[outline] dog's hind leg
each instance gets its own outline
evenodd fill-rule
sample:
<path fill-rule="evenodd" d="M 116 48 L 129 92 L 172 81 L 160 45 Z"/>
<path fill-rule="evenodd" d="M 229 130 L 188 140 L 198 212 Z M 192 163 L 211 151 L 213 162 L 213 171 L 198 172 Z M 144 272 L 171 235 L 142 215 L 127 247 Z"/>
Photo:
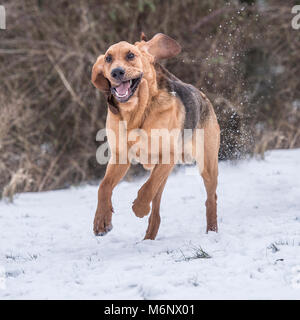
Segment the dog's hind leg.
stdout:
<path fill-rule="evenodd" d="M 167 181 L 167 179 L 164 180 L 158 190 L 157 193 L 152 202 L 152 209 L 151 214 L 149 220 L 148 226 L 144 240 L 148 239 L 153 240 L 155 239 L 160 225 L 160 207 L 161 199 L 164 188 Z"/>
<path fill-rule="evenodd" d="M 204 163 L 200 163 L 198 158 L 198 164 L 204 183 L 206 190 L 207 196 L 206 205 L 206 209 L 207 227 L 206 232 L 211 231 L 218 232 L 217 217 L 217 196 L 216 192 L 218 180 L 218 163 L 219 139 L 219 126 L 215 121 L 211 121 L 204 129 L 204 155 L 202 159 Z"/>

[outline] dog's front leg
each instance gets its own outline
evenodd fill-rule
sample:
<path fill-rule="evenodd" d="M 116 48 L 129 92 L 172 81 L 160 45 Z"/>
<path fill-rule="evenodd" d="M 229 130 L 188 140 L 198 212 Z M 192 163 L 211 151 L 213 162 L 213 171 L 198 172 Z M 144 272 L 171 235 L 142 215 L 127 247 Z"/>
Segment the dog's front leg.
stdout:
<path fill-rule="evenodd" d="M 96 214 L 94 220 L 94 231 L 95 235 L 99 236 L 103 236 L 112 229 L 111 221 L 113 209 L 111 200 L 112 194 L 113 189 L 124 176 L 129 168 L 130 164 L 111 164 L 109 163 L 107 167 L 105 175 L 100 185 L 98 192 L 98 202 Z"/>
<path fill-rule="evenodd" d="M 149 178 L 145 184 L 141 188 L 138 192 L 138 195 L 133 204 L 132 208 L 134 212 L 138 217 L 142 218 L 148 214 L 150 210 L 150 204 L 156 195 L 159 188 L 163 182 L 167 179 L 173 168 L 175 164 L 157 164 L 154 168 Z"/>

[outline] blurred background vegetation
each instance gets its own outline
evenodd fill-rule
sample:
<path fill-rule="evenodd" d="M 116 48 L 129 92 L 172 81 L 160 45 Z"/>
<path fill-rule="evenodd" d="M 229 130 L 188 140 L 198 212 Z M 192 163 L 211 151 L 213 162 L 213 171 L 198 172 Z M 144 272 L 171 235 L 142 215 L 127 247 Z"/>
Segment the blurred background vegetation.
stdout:
<path fill-rule="evenodd" d="M 182 53 L 177 57 L 165 62 L 165 66 L 179 78 L 200 88 L 208 95 L 215 107 L 221 128 L 221 142 L 220 159 L 239 159 L 248 155 L 263 154 L 267 149 L 300 147 L 300 62 L 300 30 L 293 30 L 291 26 L 291 9 L 298 1 L 256 0 L 249 1 L 197 0 L 139 0 L 135 1 L 113 0 L 58 0 L 52 1 L 40 0 L 4 1 L 7 17 L 7 30 L 0 30 L 0 195 L 10 197 L 17 192 L 49 190 L 100 178 L 105 168 L 97 164 L 95 156 L 98 144 L 95 140 L 97 131 L 105 126 L 106 105 L 102 96 L 90 83 L 91 68 L 98 55 L 105 52 L 109 45 L 122 40 L 134 43 L 142 30 L 149 38 L 161 31 L 175 39 L 183 46 Z"/>

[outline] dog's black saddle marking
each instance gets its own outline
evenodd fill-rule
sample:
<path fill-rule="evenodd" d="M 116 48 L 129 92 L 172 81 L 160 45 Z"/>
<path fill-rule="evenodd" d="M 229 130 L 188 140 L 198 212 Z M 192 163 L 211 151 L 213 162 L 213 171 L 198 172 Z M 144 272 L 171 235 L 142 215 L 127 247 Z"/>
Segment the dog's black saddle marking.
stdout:
<path fill-rule="evenodd" d="M 203 124 L 205 121 L 209 113 L 209 107 L 206 99 L 202 95 L 200 91 L 192 85 L 184 83 L 176 77 L 166 69 L 157 63 L 155 67 L 158 74 L 158 86 L 161 88 L 166 88 L 172 95 L 178 96 L 185 108 L 185 114 L 184 129 L 195 129 L 198 123 Z"/>

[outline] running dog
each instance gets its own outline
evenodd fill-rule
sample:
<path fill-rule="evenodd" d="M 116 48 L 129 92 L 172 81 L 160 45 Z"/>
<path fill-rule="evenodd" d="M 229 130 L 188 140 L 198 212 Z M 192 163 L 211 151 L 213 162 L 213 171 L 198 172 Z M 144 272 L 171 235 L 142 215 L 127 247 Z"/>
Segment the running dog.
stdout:
<path fill-rule="evenodd" d="M 197 161 L 205 186 L 207 195 L 206 206 L 207 231 L 217 231 L 217 203 L 218 155 L 220 140 L 220 131 L 217 119 L 212 105 L 204 93 L 200 91 L 192 85 L 184 83 L 162 66 L 158 61 L 174 57 L 180 53 L 181 47 L 175 40 L 166 35 L 159 33 L 148 41 L 143 33 L 140 40 L 134 44 L 123 41 L 109 47 L 105 54 L 100 55 L 92 69 L 92 84 L 106 96 L 108 108 L 106 124 L 108 142 L 110 147 L 111 157 L 106 169 L 105 175 L 98 190 L 98 203 L 94 223 L 94 234 L 102 236 L 112 229 L 112 215 L 113 209 L 111 199 L 113 190 L 126 173 L 133 159 L 141 163 L 145 169 L 151 170 L 150 177 L 140 189 L 132 207 L 135 214 L 141 218 L 151 213 L 148 228 L 144 239 L 155 239 L 160 225 L 160 205 L 162 194 L 168 177 L 183 152 L 178 146 L 182 141 L 179 136 L 175 137 L 167 148 L 171 160 L 165 164 L 163 160 L 163 154 L 166 150 L 166 144 L 160 141 L 157 151 L 152 151 L 150 146 L 154 136 L 150 134 L 155 129 L 170 132 L 174 130 L 183 133 L 184 129 L 189 129 L 191 133 L 187 138 L 191 151 L 188 157 Z M 140 149 L 136 153 L 130 154 L 126 151 L 135 144 L 127 135 L 133 130 L 141 130 L 151 139 L 144 140 L 142 136 L 138 137 Z M 196 129 L 203 130 L 201 152 L 196 151 L 201 143 L 196 138 Z M 141 161 L 140 153 L 147 154 Z M 125 141 L 121 142 L 119 137 L 125 137 Z M 127 161 L 118 161 L 122 158 Z"/>

